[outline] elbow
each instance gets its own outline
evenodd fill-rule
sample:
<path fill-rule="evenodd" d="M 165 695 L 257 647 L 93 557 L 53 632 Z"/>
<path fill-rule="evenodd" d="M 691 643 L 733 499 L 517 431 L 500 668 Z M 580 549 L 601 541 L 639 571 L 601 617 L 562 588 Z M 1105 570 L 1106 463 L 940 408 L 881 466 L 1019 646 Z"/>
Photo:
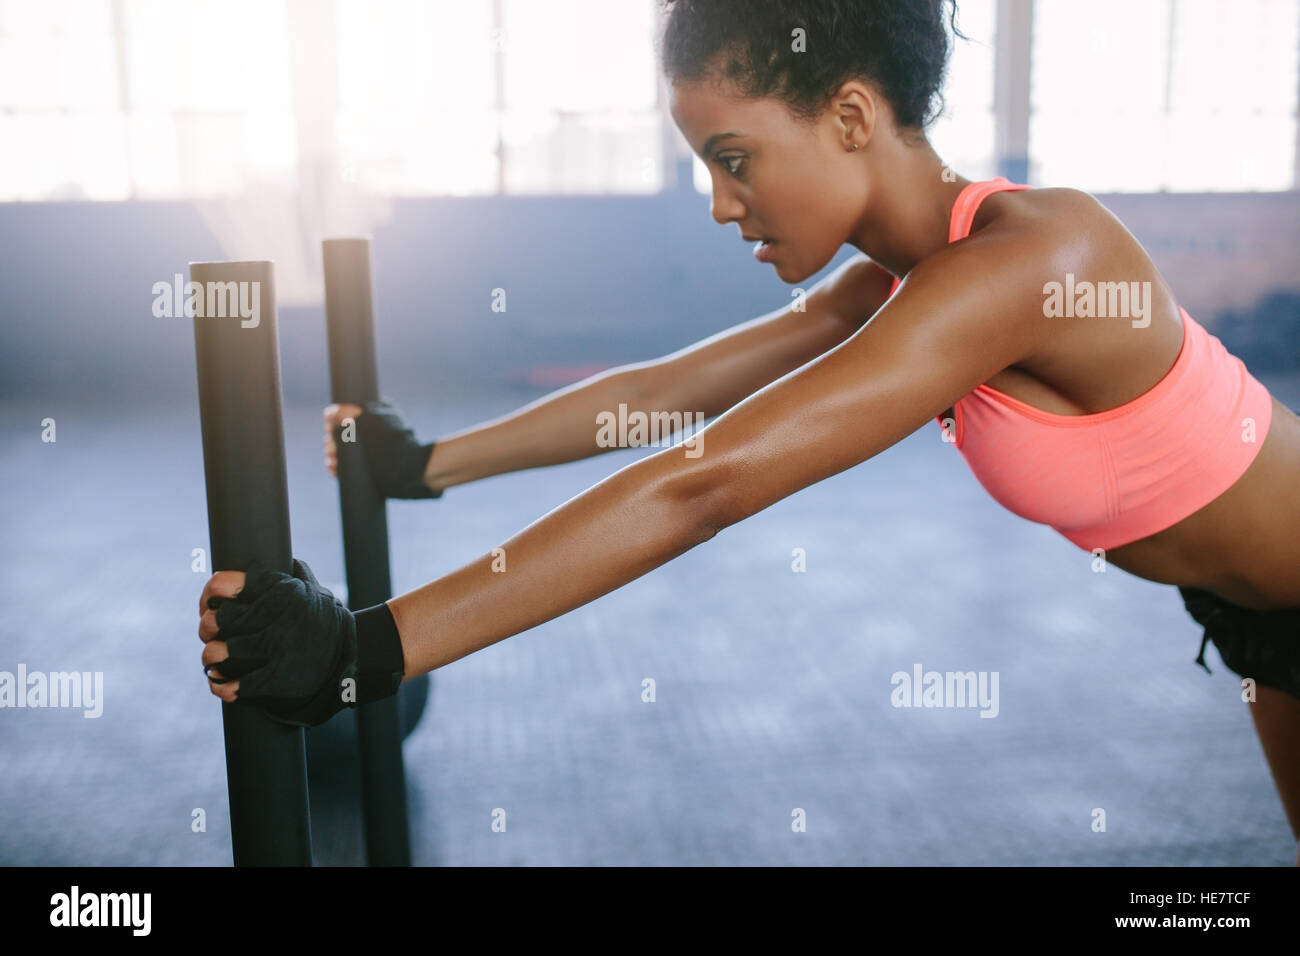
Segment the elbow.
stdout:
<path fill-rule="evenodd" d="M 726 525 L 718 522 L 699 522 L 695 527 L 695 531 L 693 535 L 689 540 L 695 545 L 702 544 L 706 542 L 716 535 Z"/>
<path fill-rule="evenodd" d="M 715 509 L 700 501 L 683 504 L 683 510 L 689 515 L 684 532 L 684 541 L 688 547 L 693 547 L 711 540 L 717 533 L 734 522 L 726 519 Z"/>
<path fill-rule="evenodd" d="M 698 497 L 695 502 L 695 524 L 698 533 L 704 535 L 703 540 L 709 540 L 722 530 L 742 520 L 750 514 L 742 506 L 736 492 L 736 486 L 733 482 L 714 486 L 707 492 Z"/>
<path fill-rule="evenodd" d="M 741 519 L 743 514 L 736 499 L 735 484 L 716 463 L 704 464 L 694 461 L 683 461 L 679 449 L 670 449 L 664 454 L 672 456 L 663 462 L 664 467 L 654 484 L 670 513 L 676 516 L 675 524 L 684 543 L 691 547 L 709 540 L 720 531 Z"/>

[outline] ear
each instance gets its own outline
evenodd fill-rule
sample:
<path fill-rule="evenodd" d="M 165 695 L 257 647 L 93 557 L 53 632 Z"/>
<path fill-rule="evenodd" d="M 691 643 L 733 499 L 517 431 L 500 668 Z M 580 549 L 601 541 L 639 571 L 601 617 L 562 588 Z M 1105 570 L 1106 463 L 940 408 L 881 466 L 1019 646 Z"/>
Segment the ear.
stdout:
<path fill-rule="evenodd" d="M 844 150 L 851 150 L 855 145 L 860 149 L 866 146 L 874 133 L 880 118 L 881 98 L 877 90 L 864 81 L 854 79 L 845 82 L 833 96 L 828 110 L 835 124 L 835 134 Z"/>

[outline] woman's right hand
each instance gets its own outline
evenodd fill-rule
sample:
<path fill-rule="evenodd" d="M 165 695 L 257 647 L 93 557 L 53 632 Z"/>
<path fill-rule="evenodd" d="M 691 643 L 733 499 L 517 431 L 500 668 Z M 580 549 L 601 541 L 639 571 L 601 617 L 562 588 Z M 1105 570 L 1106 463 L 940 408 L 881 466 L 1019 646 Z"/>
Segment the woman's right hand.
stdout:
<path fill-rule="evenodd" d="M 326 465 L 332 475 L 337 476 L 338 441 L 351 440 L 359 442 L 376 489 L 386 498 L 412 499 L 441 497 L 443 490 L 434 490 L 424 483 L 424 476 L 436 442 L 420 444 L 397 407 L 387 399 L 381 399 L 360 405 L 340 403 L 328 406 L 324 411 L 326 431 L 324 444 Z M 350 433 L 344 432 L 351 423 Z"/>

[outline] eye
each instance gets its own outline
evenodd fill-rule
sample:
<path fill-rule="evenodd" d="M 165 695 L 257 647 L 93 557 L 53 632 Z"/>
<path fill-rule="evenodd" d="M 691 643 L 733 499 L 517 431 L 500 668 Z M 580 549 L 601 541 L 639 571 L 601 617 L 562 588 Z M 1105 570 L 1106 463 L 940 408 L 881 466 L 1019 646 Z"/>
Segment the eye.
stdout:
<path fill-rule="evenodd" d="M 734 167 L 729 164 L 736 163 L 743 164 L 745 157 L 741 156 L 731 156 L 727 157 L 718 157 L 718 162 L 724 166 L 731 175 L 741 179 L 738 175 L 740 166 Z"/>

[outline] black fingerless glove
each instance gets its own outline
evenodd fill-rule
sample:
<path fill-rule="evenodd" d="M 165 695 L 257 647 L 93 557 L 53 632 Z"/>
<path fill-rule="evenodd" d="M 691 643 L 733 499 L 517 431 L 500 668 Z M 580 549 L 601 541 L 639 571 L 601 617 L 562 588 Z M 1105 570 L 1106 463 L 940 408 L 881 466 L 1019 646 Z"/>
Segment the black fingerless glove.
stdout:
<path fill-rule="evenodd" d="M 209 607 L 216 610 L 217 640 L 226 641 L 229 658 L 205 668 L 223 678 L 240 680 L 237 701 L 255 705 L 282 723 L 307 727 L 319 726 L 345 707 L 354 707 L 397 694 L 405 669 L 399 634 L 386 602 L 353 613 L 317 582 L 309 567 L 295 558 L 292 575 L 267 570 L 257 562 L 250 563 L 243 588 L 234 598 L 209 598 Z"/>
<path fill-rule="evenodd" d="M 364 413 L 356 417 L 356 433 L 366 460 L 368 469 L 377 490 L 386 498 L 411 499 L 441 497 L 443 491 L 430 489 L 422 480 L 436 442 L 421 445 L 395 405 L 386 399 L 363 403 Z M 336 430 L 336 442 L 341 441 L 341 428 Z"/>

